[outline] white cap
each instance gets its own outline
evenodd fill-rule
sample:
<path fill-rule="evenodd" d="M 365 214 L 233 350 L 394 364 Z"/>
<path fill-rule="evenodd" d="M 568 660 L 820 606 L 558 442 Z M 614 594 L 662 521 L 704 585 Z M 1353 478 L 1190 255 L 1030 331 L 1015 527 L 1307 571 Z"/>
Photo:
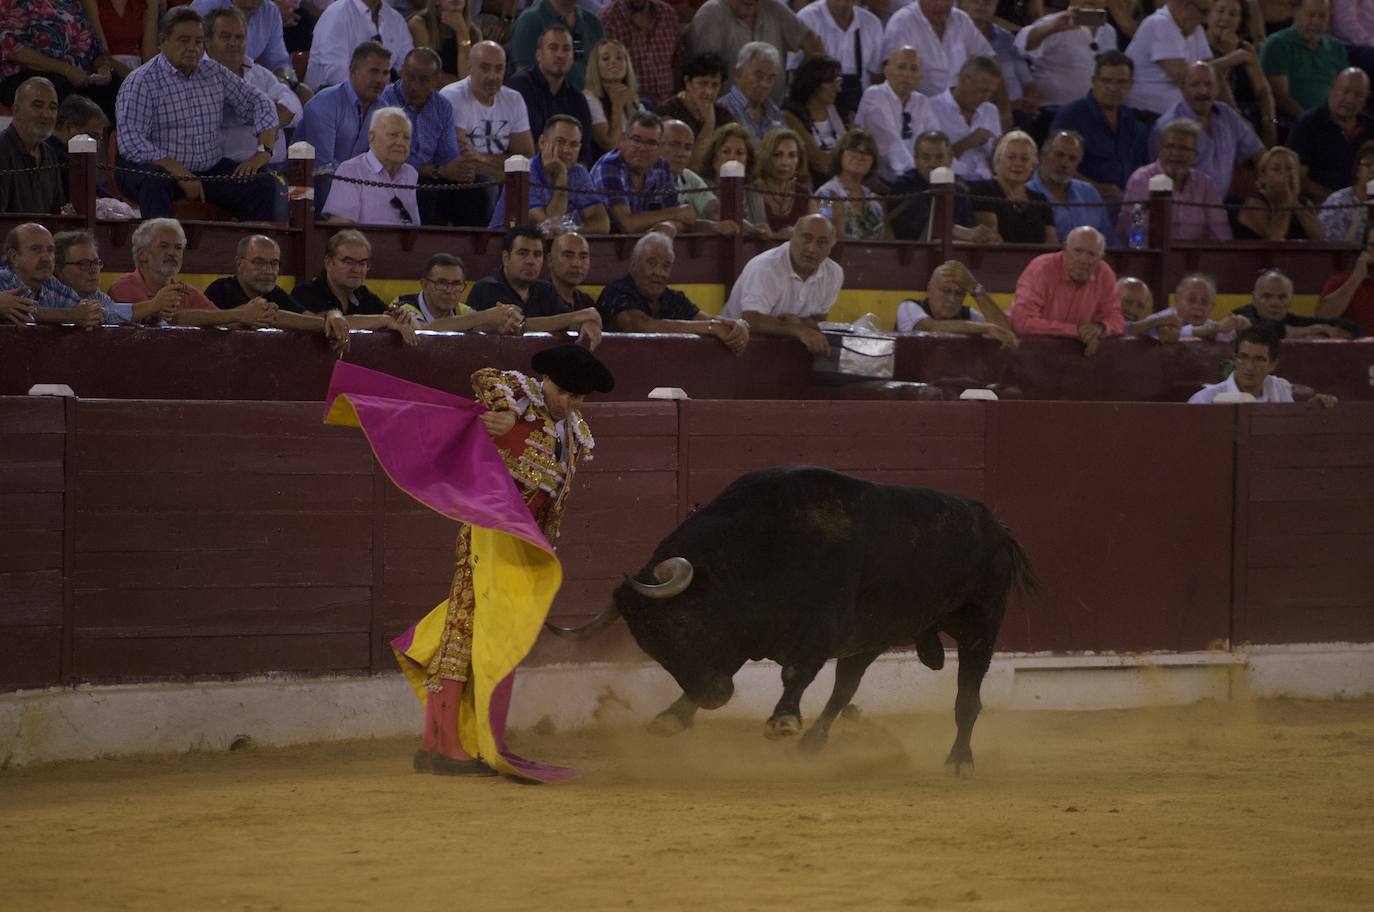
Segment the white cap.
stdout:
<path fill-rule="evenodd" d="M 970 388 L 963 391 L 960 395 L 960 400 L 972 400 L 997 401 L 999 397 L 993 390 L 978 388 Z"/>
<path fill-rule="evenodd" d="M 719 172 L 719 178 L 745 178 L 745 167 L 742 163 L 735 161 L 729 161 L 722 163 Z"/>
<path fill-rule="evenodd" d="M 72 136 L 68 142 L 68 152 L 73 154 L 82 153 L 96 153 L 98 149 L 98 144 L 96 139 L 89 135 L 83 133 Z"/>
<path fill-rule="evenodd" d="M 1158 174 L 1150 178 L 1148 186 L 1149 192 L 1172 192 L 1174 188 L 1173 180 L 1166 174 Z"/>
<path fill-rule="evenodd" d="M 1252 403 L 1256 401 L 1255 397 L 1250 393 L 1239 391 L 1235 392 L 1227 391 L 1219 394 L 1212 400 L 1214 403 L 1227 404 Z"/>
<path fill-rule="evenodd" d="M 76 397 L 74 391 L 69 385 L 63 384 L 35 384 L 28 390 L 28 395 L 33 396 Z"/>
<path fill-rule="evenodd" d="M 934 169 L 930 172 L 929 181 L 930 185 L 953 185 L 955 178 L 954 173 L 951 168 L 942 166 Z"/>
<path fill-rule="evenodd" d="M 507 173 L 520 172 L 529 172 L 530 168 L 530 159 L 522 155 L 512 155 L 504 162 L 504 170 Z"/>
<path fill-rule="evenodd" d="M 314 160 L 316 156 L 315 149 L 309 142 L 303 141 L 298 141 L 291 144 L 288 149 L 288 159 L 293 160 Z"/>
<path fill-rule="evenodd" d="M 656 387 L 649 392 L 647 398 L 661 400 L 685 400 L 690 398 L 683 389 L 674 387 Z"/>

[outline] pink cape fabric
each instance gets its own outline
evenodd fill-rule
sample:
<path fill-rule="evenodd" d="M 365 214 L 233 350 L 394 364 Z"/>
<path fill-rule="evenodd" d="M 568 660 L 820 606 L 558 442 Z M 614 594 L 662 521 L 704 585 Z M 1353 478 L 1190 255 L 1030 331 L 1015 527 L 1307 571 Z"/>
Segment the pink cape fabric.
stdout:
<path fill-rule="evenodd" d="M 334 406 L 340 396 L 351 406 L 381 466 L 398 487 L 431 509 L 458 522 L 490 528 L 524 540 L 548 553 L 554 553 L 523 499 L 502 458 L 477 417 L 487 410 L 472 400 L 340 361 L 335 367 L 326 401 L 326 421 L 351 424 Z M 487 721 L 502 757 L 521 775 L 536 781 L 557 781 L 575 778 L 576 771 L 524 759 L 507 750 L 504 735 L 514 681 L 514 670 L 492 689 Z M 409 649 L 416 628 L 411 628 L 391 642 L 398 655 Z"/>

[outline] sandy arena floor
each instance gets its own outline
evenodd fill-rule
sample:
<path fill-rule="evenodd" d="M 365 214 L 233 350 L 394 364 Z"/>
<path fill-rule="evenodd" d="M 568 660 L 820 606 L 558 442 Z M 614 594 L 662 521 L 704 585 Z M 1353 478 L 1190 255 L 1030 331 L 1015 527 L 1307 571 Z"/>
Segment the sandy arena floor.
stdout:
<path fill-rule="evenodd" d="M 568 786 L 525 786 L 499 779 L 447 779 L 409 772 L 411 739 L 65 764 L 0 772 L 0 908 L 7 910 L 415 909 L 420 910 L 784 909 L 1123 910 L 1368 910 L 1374 907 L 1374 701 L 1311 703 L 1278 701 L 1097 713 L 985 713 L 974 738 L 978 777 L 955 781 L 940 766 L 953 734 L 952 714 L 839 721 L 827 753 L 814 763 L 760 736 L 760 724 L 702 719 L 695 731 L 662 741 L 635 727 L 607 726 L 570 734 L 519 733 L 515 744 L 533 757 L 576 765 L 585 778 Z"/>

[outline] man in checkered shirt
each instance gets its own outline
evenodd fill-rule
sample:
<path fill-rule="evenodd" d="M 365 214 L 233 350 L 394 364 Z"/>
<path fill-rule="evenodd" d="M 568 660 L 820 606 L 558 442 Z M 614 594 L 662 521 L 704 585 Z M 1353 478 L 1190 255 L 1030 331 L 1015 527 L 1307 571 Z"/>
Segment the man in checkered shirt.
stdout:
<path fill-rule="evenodd" d="M 116 104 L 120 166 L 158 174 L 117 172 L 117 182 L 123 192 L 138 203 L 143 218 L 171 217 L 174 199 L 204 200 L 226 208 L 239 219 L 264 221 L 273 218 L 273 178 L 257 173 L 271 160 L 279 119 L 271 99 L 204 55 L 203 19 L 189 7 L 174 7 L 163 18 L 159 30 L 160 54 L 133 72 L 120 87 Z M 258 151 L 242 162 L 234 162 L 223 155 L 221 126 L 226 105 L 254 126 L 258 136 Z M 200 181 L 198 177 L 231 174 L 243 181 Z"/>

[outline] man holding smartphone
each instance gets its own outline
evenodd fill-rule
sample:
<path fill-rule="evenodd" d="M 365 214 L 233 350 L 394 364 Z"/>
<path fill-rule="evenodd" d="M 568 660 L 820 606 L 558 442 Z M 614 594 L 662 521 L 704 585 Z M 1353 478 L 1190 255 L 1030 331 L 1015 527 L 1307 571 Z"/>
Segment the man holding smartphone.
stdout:
<path fill-rule="evenodd" d="M 1083 97 L 1090 90 L 1096 55 L 1117 48 L 1116 30 L 1107 23 L 1105 10 L 1091 6 L 1099 0 L 1070 0 L 1068 8 L 1041 18 L 1017 34 L 1016 46 L 1030 65 L 1035 84 L 1039 89 L 1043 107 L 1058 107 Z"/>

